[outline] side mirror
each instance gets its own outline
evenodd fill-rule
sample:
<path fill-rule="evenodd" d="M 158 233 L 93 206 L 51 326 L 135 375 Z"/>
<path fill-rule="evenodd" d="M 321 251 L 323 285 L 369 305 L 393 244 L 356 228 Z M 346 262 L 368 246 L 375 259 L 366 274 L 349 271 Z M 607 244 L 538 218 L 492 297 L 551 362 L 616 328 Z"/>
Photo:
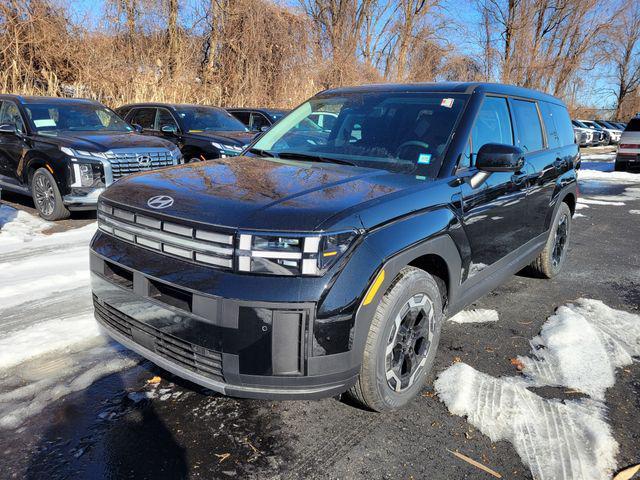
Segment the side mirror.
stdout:
<path fill-rule="evenodd" d="M 524 155 L 524 151 L 520 148 L 516 146 L 503 144 L 490 143 L 482 146 L 476 155 L 475 165 L 478 170 L 491 173 L 496 172 L 516 172 L 522 169 L 525 164 Z"/>
<path fill-rule="evenodd" d="M 177 127 L 174 125 L 163 125 L 161 128 L 161 132 L 172 135 L 176 135 L 177 133 Z"/>
<path fill-rule="evenodd" d="M 3 124 L 1 125 L 0 126 L 0 133 L 5 134 L 10 134 L 17 135 L 18 132 L 15 125 L 13 124 Z"/>
<path fill-rule="evenodd" d="M 143 127 L 138 124 L 134 124 L 136 123 L 132 124 L 131 124 L 134 129 L 136 133 L 142 133 L 143 131 Z"/>

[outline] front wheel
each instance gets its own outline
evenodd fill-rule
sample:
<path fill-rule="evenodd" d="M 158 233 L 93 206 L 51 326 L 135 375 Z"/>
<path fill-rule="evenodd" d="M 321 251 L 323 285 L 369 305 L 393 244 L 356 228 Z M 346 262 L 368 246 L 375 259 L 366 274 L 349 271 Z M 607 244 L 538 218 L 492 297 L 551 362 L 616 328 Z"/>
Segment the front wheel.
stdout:
<path fill-rule="evenodd" d="M 407 266 L 403 268 L 381 299 L 373 318 L 366 342 L 361 369 L 357 383 L 349 392 L 352 397 L 365 407 L 380 412 L 396 410 L 410 402 L 423 388 L 426 377 L 433 365 L 438 344 L 443 318 L 442 307 L 442 295 L 436 279 L 424 271 L 414 267 Z"/>
<path fill-rule="evenodd" d="M 32 197 L 36 208 L 42 218 L 51 221 L 66 219 L 70 216 L 70 212 L 66 207 L 54 178 L 50 172 L 44 168 L 39 168 L 33 175 L 31 181 L 31 187 Z"/>
<path fill-rule="evenodd" d="M 549 279 L 554 277 L 559 274 L 565 262 L 571 233 L 571 212 L 567 204 L 563 202 L 559 207 L 551 226 L 551 232 L 543 250 L 538 256 L 530 265 L 531 268 L 536 276 Z"/>

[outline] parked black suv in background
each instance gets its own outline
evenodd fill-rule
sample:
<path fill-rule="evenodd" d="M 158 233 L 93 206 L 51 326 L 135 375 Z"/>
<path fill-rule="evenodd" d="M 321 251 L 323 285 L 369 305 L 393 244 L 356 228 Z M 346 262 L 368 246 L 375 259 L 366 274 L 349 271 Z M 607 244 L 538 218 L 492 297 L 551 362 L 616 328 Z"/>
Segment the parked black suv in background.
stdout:
<path fill-rule="evenodd" d="M 181 160 L 180 152 L 172 143 L 139 135 L 112 111 L 100 103 L 90 100 L 0 95 L 0 187 L 10 191 L 31 195 L 39 214 L 47 220 L 59 220 L 69 216 L 71 209 L 96 209 L 98 195 L 115 180 L 130 173 L 179 164 Z"/>
<path fill-rule="evenodd" d="M 444 84 L 373 85 L 324 91 L 300 106 L 257 140 L 242 159 L 221 159 L 122 179 L 102 194 L 98 217 L 99 229 L 91 243 L 92 284 L 96 318 L 115 339 L 169 371 L 227 395 L 269 398 L 316 398 L 348 391 L 362 404 L 379 411 L 396 409 L 408 403 L 422 388 L 434 360 L 444 318 L 464 308 L 526 266 L 542 278 L 557 276 L 565 262 L 577 192 L 575 170 L 579 157 L 567 109 L 559 99 L 530 90 L 496 84 L 448 83 Z M 330 112 L 336 117 L 322 143 L 301 142 L 297 126 L 307 118 Z"/>
<path fill-rule="evenodd" d="M 247 144 L 254 138 L 255 134 L 251 132 L 238 120 L 222 108 L 207 106 L 180 104 L 152 103 L 128 105 L 116 108 L 116 112 L 130 124 L 141 129 L 142 133 L 147 135 L 161 137 L 174 143 L 179 147 L 184 156 L 186 162 L 201 161 L 216 158 L 239 155 Z"/>
<path fill-rule="evenodd" d="M 230 113 L 246 126 L 250 130 L 256 132 L 262 132 L 268 130 L 274 124 L 286 115 L 290 111 L 281 109 L 257 108 L 227 108 L 226 110 Z"/>

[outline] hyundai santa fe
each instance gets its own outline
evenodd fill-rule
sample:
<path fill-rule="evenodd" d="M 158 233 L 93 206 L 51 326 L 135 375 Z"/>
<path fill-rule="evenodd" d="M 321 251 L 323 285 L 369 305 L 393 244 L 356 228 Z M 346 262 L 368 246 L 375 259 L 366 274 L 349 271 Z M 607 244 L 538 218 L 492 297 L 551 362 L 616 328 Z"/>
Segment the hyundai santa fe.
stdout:
<path fill-rule="evenodd" d="M 220 159 L 130 176 L 111 186 L 100 198 L 98 217 L 99 229 L 91 243 L 92 286 L 96 319 L 113 338 L 172 373 L 230 396 L 277 399 L 320 398 L 347 392 L 365 407 L 385 412 L 405 406 L 422 388 L 434 362 L 443 321 L 527 266 L 539 277 L 555 277 L 565 264 L 577 194 L 576 177 L 579 155 L 567 109 L 559 99 L 535 91 L 504 85 L 469 83 L 374 85 L 326 90 L 302 104 L 250 145 L 242 157 Z M 327 114 L 335 119 L 330 129 L 320 132 L 298 127 L 302 122 Z"/>

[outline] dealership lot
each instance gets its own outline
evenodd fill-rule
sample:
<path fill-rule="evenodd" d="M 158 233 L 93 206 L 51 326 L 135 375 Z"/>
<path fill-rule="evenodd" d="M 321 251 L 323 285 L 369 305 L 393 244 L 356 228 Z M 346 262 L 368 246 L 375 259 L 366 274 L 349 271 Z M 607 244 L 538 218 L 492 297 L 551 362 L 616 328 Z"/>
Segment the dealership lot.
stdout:
<path fill-rule="evenodd" d="M 449 322 L 445 327 L 434 373 L 422 395 L 405 410 L 385 415 L 366 412 L 334 399 L 311 402 L 278 402 L 239 400 L 218 396 L 170 375 L 102 337 L 92 320 L 88 284 L 86 246 L 95 227 L 89 214 L 53 228 L 28 214 L 29 207 L 0 206 L 0 346 L 0 465 L 9 478 L 88 478 L 93 476 L 117 478 L 213 478 L 298 478 L 424 478 L 438 472 L 438 478 L 488 478 L 488 474 L 451 453 L 462 453 L 508 478 L 553 478 L 535 466 L 537 460 L 557 465 L 565 478 L 578 478 L 577 468 L 608 468 L 597 464 L 599 457 L 613 456 L 609 468 L 620 468 L 638 462 L 637 446 L 640 442 L 640 367 L 637 362 L 616 369 L 613 386 L 607 390 L 603 403 L 596 395 L 558 381 L 529 387 L 537 401 L 549 400 L 602 413 L 601 444 L 605 453 L 576 444 L 566 452 L 541 451 L 532 440 L 526 462 L 516 440 L 491 442 L 481 418 L 475 418 L 474 427 L 434 390 L 434 381 L 453 364 L 465 364 L 494 379 L 521 378 L 522 358 L 532 355 L 530 342 L 557 308 L 581 298 L 600 300 L 610 308 L 640 315 L 640 255 L 635 244 L 640 232 L 640 175 L 612 172 L 611 153 L 584 154 L 580 187 L 582 196 L 575 220 L 569 261 L 563 273 L 550 282 L 519 275 L 469 308 L 468 323 Z M 562 426 L 545 442 L 552 445 L 577 435 L 561 413 L 540 421 L 558 420 Z M 501 398 L 495 392 L 475 399 L 479 413 L 489 400 Z M 502 403 L 497 405 L 491 416 L 500 420 Z"/>

